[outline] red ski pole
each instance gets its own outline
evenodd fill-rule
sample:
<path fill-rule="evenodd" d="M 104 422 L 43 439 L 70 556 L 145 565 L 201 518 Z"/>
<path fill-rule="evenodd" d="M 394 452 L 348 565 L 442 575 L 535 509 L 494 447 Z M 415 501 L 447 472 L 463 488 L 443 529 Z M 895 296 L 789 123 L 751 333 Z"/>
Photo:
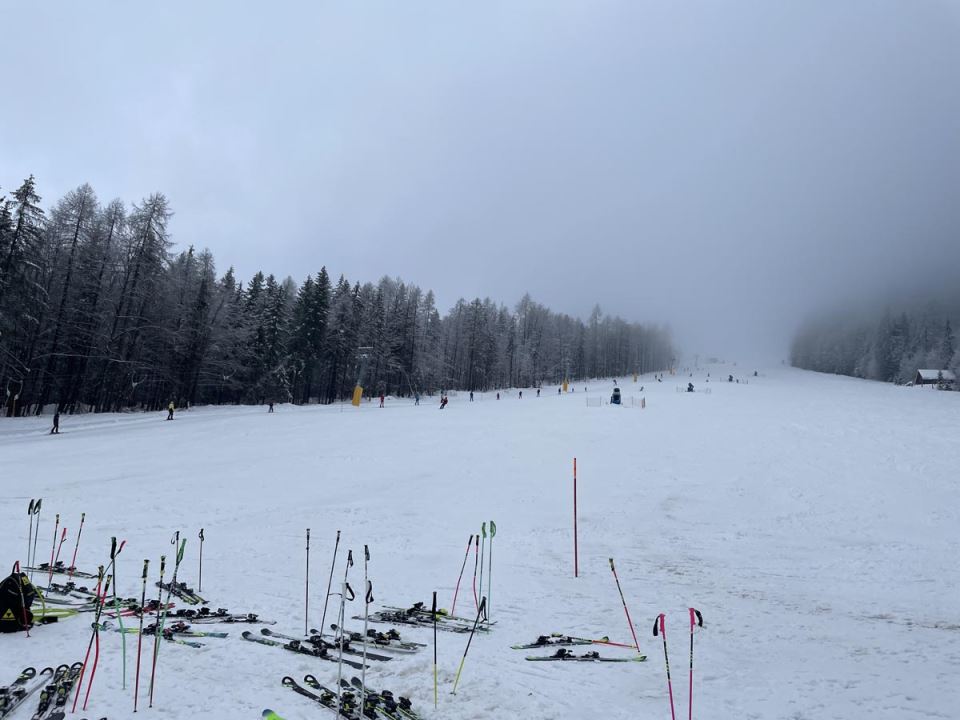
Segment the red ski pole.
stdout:
<path fill-rule="evenodd" d="M 57 537 L 59 529 L 59 513 L 56 514 L 55 529 L 53 536 L 53 544 L 51 548 L 51 553 L 49 567 L 48 585 L 52 583 L 52 580 L 54 568 L 54 555 L 57 543 Z"/>
<path fill-rule="evenodd" d="M 122 540 L 118 547 L 114 536 L 111 545 L 111 561 L 109 567 L 109 573 L 106 578 L 102 596 L 98 597 L 97 610 L 93 627 L 93 638 L 95 641 L 95 653 L 90 677 L 88 682 L 83 709 L 86 710 L 99 659 L 99 639 L 100 619 L 105 602 L 108 594 L 116 563 L 116 557 L 122 550 L 126 542 Z"/>
<path fill-rule="evenodd" d="M 689 608 L 690 630 L 690 660 L 689 677 L 688 720 L 692 720 L 692 706 L 693 684 L 693 663 L 694 641 L 694 631 L 695 625 L 703 626 L 703 619 L 701 613 L 693 607 Z"/>
<path fill-rule="evenodd" d="M 629 614 L 620 583 L 616 572 L 613 558 L 609 558 L 609 563 L 615 579 L 628 622 L 629 628 L 632 634 L 638 654 L 640 652 L 639 645 L 633 624 Z"/>
<path fill-rule="evenodd" d="M 469 537 L 463 562 L 456 586 L 450 612 L 451 616 L 455 614 L 455 608 L 459 587 L 468 557 L 470 548 L 473 543 L 473 536 L 472 533 Z"/>
<path fill-rule="evenodd" d="M 94 640 L 93 634 L 91 636 L 86 653 L 76 685 L 76 693 L 71 712 L 75 712 L 87 664 Z M 104 567 L 101 565 L 98 570 L 98 581 L 95 592 L 95 596 L 99 602 L 97 602 L 98 612 L 100 607 L 99 599 L 104 579 Z M 99 616 L 96 622 L 99 622 Z"/>
<path fill-rule="evenodd" d="M 655 621 L 653 629 L 653 635 L 657 636 L 659 626 L 659 634 L 662 636 L 668 688 L 672 720 L 676 720 L 674 702 L 672 690 L 672 683 L 670 673 L 665 630 L 665 616 L 662 612 Z"/>
<path fill-rule="evenodd" d="M 475 607 L 479 612 L 479 599 L 477 595 L 476 580 L 477 582 L 477 569 L 479 558 L 479 553 L 480 535 L 475 535 L 475 563 L 473 579 L 473 592 L 475 600 Z"/>
<path fill-rule="evenodd" d="M 54 567 L 59 561 L 59 555 L 61 551 L 62 546 L 66 539 L 67 533 L 67 529 L 65 526 L 62 530 L 61 538 L 59 543 L 54 561 Z"/>
<path fill-rule="evenodd" d="M 72 579 L 73 574 L 76 569 L 75 565 L 80 539 L 85 519 L 85 513 L 81 513 L 81 521 L 76 541 L 75 548 L 71 562 L 71 565 L 69 569 L 68 579 Z"/>

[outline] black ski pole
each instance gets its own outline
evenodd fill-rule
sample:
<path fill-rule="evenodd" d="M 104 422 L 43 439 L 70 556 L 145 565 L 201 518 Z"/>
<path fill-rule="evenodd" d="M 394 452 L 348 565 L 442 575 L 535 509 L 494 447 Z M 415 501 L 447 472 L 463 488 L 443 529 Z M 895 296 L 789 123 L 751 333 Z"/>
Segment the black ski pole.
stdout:
<path fill-rule="evenodd" d="M 28 506 L 29 527 L 28 536 L 28 541 L 27 545 L 28 551 L 25 557 L 25 565 L 31 567 L 32 567 L 30 555 L 31 546 L 33 538 L 33 530 L 34 508 L 35 501 L 31 499 Z"/>
<path fill-rule="evenodd" d="M 31 568 L 36 567 L 36 552 L 39 534 L 40 521 L 39 520 L 42 504 L 42 497 L 36 501 L 34 508 L 34 512 L 37 517 L 34 536 L 32 557 L 30 560 L 29 564 Z M 31 569 L 30 577 L 32 583 L 33 578 L 33 571 Z"/>
<path fill-rule="evenodd" d="M 140 609 L 140 613 L 138 637 L 137 656 L 135 679 L 134 706 L 134 712 L 137 712 L 138 701 L 139 681 L 141 661 L 141 654 L 143 630 L 144 617 L 146 613 L 145 602 L 149 560 L 145 558 L 144 562 L 142 576 L 142 591 Z"/>
<path fill-rule="evenodd" d="M 309 620 L 309 571 L 310 549 L 310 528 L 306 528 L 306 560 L 305 583 L 305 628 L 304 635 L 308 636 Z"/>
<path fill-rule="evenodd" d="M 365 673 L 367 662 L 368 620 L 369 610 L 369 604 L 373 602 L 372 584 L 368 578 L 368 565 L 370 557 L 368 546 L 364 544 L 364 579 L 365 583 L 364 632 L 363 657 L 362 663 L 363 667 L 361 673 L 361 693 L 360 714 L 362 716 L 366 701 L 366 678 Z M 343 642 L 343 634 L 341 630 L 341 642 Z"/>
<path fill-rule="evenodd" d="M 348 550 L 347 559 L 341 593 L 340 608 L 338 619 L 338 624 L 341 629 L 338 645 L 339 650 L 338 659 L 338 671 L 337 684 L 338 694 L 337 698 L 338 702 L 337 707 L 338 712 L 342 712 L 343 708 L 342 703 L 342 689 L 341 685 L 342 673 L 343 646 L 344 642 L 343 628 L 345 616 L 345 605 L 348 593 L 350 602 L 354 599 L 355 595 L 347 580 L 349 570 L 353 565 L 352 550 Z"/>
<path fill-rule="evenodd" d="M 695 625 L 699 625 L 699 627 L 703 628 L 703 619 L 699 610 L 689 607 L 690 621 L 690 657 L 689 680 L 688 720 L 692 720 L 693 673 L 694 636 L 694 631 Z"/>
<path fill-rule="evenodd" d="M 198 593 L 202 591 L 202 555 L 204 539 L 204 530 L 202 527 L 198 535 L 200 543 L 199 546 L 199 561 L 198 584 Z"/>
<path fill-rule="evenodd" d="M 328 582 L 328 586 L 324 604 L 324 608 L 321 623 L 321 632 L 326 631 L 325 621 L 325 617 L 327 613 L 329 599 L 332 586 L 332 579 L 335 567 L 341 531 L 339 529 L 337 532 L 334 552 Z"/>
<path fill-rule="evenodd" d="M 435 710 L 438 706 L 438 676 L 437 653 L 437 593 L 433 590 L 432 609 L 434 651 L 433 664 Z"/>

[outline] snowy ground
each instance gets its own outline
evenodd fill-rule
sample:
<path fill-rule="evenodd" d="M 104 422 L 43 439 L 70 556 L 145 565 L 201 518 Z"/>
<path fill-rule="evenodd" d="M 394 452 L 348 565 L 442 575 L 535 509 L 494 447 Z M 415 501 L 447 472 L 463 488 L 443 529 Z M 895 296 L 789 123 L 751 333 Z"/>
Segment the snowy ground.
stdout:
<path fill-rule="evenodd" d="M 954 718 L 960 716 L 960 610 L 957 605 L 960 507 L 956 495 L 960 450 L 960 394 L 893 386 L 776 368 L 745 384 L 719 382 L 728 370 L 714 365 L 708 395 L 704 369 L 695 374 L 696 394 L 674 391 L 689 378 L 641 379 L 648 408 L 586 407 L 582 384 L 574 394 L 485 394 L 472 404 L 460 392 L 445 410 L 389 398 L 386 408 L 305 407 L 196 409 L 165 423 L 162 414 L 64 417 L 62 436 L 48 437 L 49 419 L 1 420 L 0 556 L 8 565 L 25 555 L 28 497 L 44 497 L 39 557 L 48 559 L 55 511 L 69 528 L 68 555 L 81 510 L 88 514 L 77 565 L 92 569 L 106 558 L 111 534 L 128 541 L 117 568 L 122 595 L 138 595 L 142 558 L 150 557 L 152 577 L 177 528 L 189 539 L 181 579 L 196 583 L 198 529 L 205 528 L 203 588 L 212 604 L 277 619 L 276 630 L 295 634 L 303 629 L 304 529 L 312 528 L 311 626 L 318 623 L 335 531 L 359 559 L 367 542 L 376 603 L 406 605 L 438 591 L 441 605 L 449 607 L 468 536 L 486 520 L 496 520 L 492 600 L 495 631 L 474 641 L 456 697 L 448 694 L 466 637 L 440 634 L 440 708 L 433 711 L 431 652 L 373 667 L 370 683 L 410 695 L 425 718 L 669 718 L 662 648 L 650 633 L 656 613 L 666 612 L 678 716 L 687 717 L 687 606 L 700 608 L 707 626 L 697 637 L 694 716 L 704 718 Z M 197 649 L 163 644 L 154 717 L 256 718 L 265 706 L 291 719 L 333 715 L 280 686 L 283 674 L 335 682 L 336 665 L 241 641 L 239 626 L 226 626 L 232 636 Z M 616 665 L 529 663 L 508 645 L 554 631 L 631 640 L 607 558 L 613 556 L 647 662 Z M 0 684 L 26 665 L 43 666 L 82 659 L 90 630 L 85 619 L 73 619 L 0 639 Z M 120 636 L 106 632 L 88 717 L 131 717 L 132 694 L 121 690 Z M 571 462 L 579 465 L 581 578 L 572 578 Z M 456 608 L 464 614 L 473 606 L 468 576 Z M 593 382 L 590 394 L 607 397 L 612 383 Z M 639 396 L 639 383 L 623 382 L 626 397 Z M 360 563 L 351 572 L 354 587 L 362 587 Z M 406 630 L 426 643 L 428 631 Z"/>

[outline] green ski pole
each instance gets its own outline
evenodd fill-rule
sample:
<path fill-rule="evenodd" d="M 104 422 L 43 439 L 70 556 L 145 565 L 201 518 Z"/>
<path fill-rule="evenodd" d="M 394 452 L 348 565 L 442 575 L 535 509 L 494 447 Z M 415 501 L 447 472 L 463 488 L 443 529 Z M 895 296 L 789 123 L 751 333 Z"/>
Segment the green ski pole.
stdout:
<path fill-rule="evenodd" d="M 115 576 L 115 557 L 112 558 L 114 567 L 113 586 L 113 593 L 114 605 L 121 635 L 122 649 L 122 689 L 126 689 L 126 660 L 127 656 L 126 647 L 126 634 L 123 622 L 119 598 L 116 591 L 117 585 L 117 580 Z"/>
<path fill-rule="evenodd" d="M 166 605 L 168 604 L 174 587 L 176 587 L 178 570 L 185 551 L 186 539 L 180 541 L 180 532 L 177 531 L 172 542 L 177 549 L 177 553 L 175 561 L 174 569 L 168 589 L 166 598 L 158 624 L 156 630 L 153 664 L 151 675 L 149 699 L 148 707 L 152 709 L 155 682 L 156 666 L 160 647 L 160 643 L 163 638 L 163 631 L 167 613 Z M 159 608 L 157 612 L 161 612 Z"/>
<path fill-rule="evenodd" d="M 485 620 L 486 604 L 486 597 L 482 597 L 480 602 L 476 618 L 470 633 L 463 657 L 457 671 L 453 688 L 451 694 L 455 695 L 460 676 L 473 638 L 477 627 L 483 616 Z"/>
<path fill-rule="evenodd" d="M 492 553 L 493 539 L 496 533 L 496 527 L 495 522 L 491 520 L 489 523 L 490 529 L 490 546 L 488 558 L 488 567 L 487 580 L 488 584 L 487 601 L 487 616 L 489 620 L 490 610 L 492 603 L 490 599 L 492 596 Z"/>

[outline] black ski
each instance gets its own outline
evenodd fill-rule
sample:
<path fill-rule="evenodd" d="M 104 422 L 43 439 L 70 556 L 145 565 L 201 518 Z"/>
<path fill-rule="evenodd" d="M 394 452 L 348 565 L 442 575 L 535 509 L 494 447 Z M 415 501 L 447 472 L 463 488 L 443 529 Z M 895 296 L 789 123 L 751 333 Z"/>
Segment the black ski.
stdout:
<path fill-rule="evenodd" d="M 321 647 L 327 650 L 338 650 L 338 641 L 327 641 L 317 634 L 312 634 L 305 642 L 316 647 Z M 260 632 L 263 636 L 279 638 L 290 641 L 303 642 L 298 638 L 272 631 L 268 628 L 262 628 Z M 388 661 L 393 659 L 392 657 L 368 652 L 366 656 L 368 660 L 381 661 Z M 364 652 L 351 648 L 349 640 L 343 644 L 343 651 L 345 654 L 358 655 L 363 655 Z"/>
<path fill-rule="evenodd" d="M 332 636 L 323 633 L 323 637 L 338 637 L 344 633 L 349 641 L 361 645 L 399 652 L 416 652 L 427 645 L 426 644 L 403 640 L 398 631 L 392 628 L 385 632 L 379 632 L 374 629 L 368 629 L 366 637 L 361 632 L 347 631 L 336 624 L 331 624 L 330 628 L 337 634 Z M 311 629 L 311 635 L 321 634 L 317 629 Z"/>
<path fill-rule="evenodd" d="M 212 611 L 208 608 L 202 608 L 198 610 L 182 609 L 169 613 L 167 617 L 185 620 L 194 623 L 225 623 L 229 624 L 238 623 L 272 625 L 277 623 L 273 620 L 265 620 L 253 613 L 232 613 L 222 608 Z"/>
<path fill-rule="evenodd" d="M 293 652 L 319 658 L 333 662 L 337 662 L 337 659 L 329 655 L 325 648 L 317 648 L 313 646 L 304 646 L 299 640 L 293 640 L 285 643 L 258 636 L 249 631 L 244 631 L 241 636 L 243 639 L 264 645 L 283 648 L 284 649 Z M 344 659 L 343 663 L 351 666 L 357 669 L 363 669 L 365 666 L 363 664 Z"/>
<path fill-rule="evenodd" d="M 194 605 L 202 604 L 205 605 L 208 601 L 203 598 L 192 589 L 188 587 L 185 582 L 169 583 L 162 584 L 158 581 L 155 585 L 167 591 L 189 604 Z"/>
<path fill-rule="evenodd" d="M 45 675 L 53 676 L 54 672 L 53 668 L 45 668 L 38 673 L 34 668 L 30 667 L 24 669 L 11 685 L 0 688 L 0 719 L 11 713 L 30 696 L 45 685 L 47 681 Z"/>
<path fill-rule="evenodd" d="M 636 662 L 641 662 L 646 660 L 646 655 L 637 655 L 627 658 L 617 658 L 601 657 L 597 651 L 589 652 L 579 656 L 563 648 L 559 648 L 553 655 L 547 656 L 529 656 L 524 659 L 531 661 L 568 661 L 591 662 L 615 662 L 619 663 Z"/>
<path fill-rule="evenodd" d="M 65 720 L 66 716 L 66 711 L 65 709 L 68 698 L 79 678 L 84 663 L 77 662 L 71 666 L 68 673 L 57 686 L 55 692 L 52 712 L 47 716 L 47 720 Z"/>
<path fill-rule="evenodd" d="M 404 697 L 396 698 L 393 693 L 387 690 L 383 690 L 376 692 L 365 686 L 360 678 L 355 676 L 351 678 L 351 685 L 358 691 L 365 692 L 367 696 L 375 696 L 381 699 L 385 706 L 391 708 L 394 713 L 399 713 L 405 716 L 411 720 L 421 720 L 420 716 L 412 709 L 412 705 L 409 699 Z"/>
<path fill-rule="evenodd" d="M 357 720 L 357 715 L 354 708 L 345 705 L 338 711 L 336 694 L 326 691 L 319 695 L 309 690 L 298 683 L 292 677 L 286 676 L 282 679 L 283 686 L 289 688 L 295 692 L 321 705 L 339 716 L 353 720 Z M 307 675 L 305 679 L 309 678 L 316 682 L 312 675 Z"/>

